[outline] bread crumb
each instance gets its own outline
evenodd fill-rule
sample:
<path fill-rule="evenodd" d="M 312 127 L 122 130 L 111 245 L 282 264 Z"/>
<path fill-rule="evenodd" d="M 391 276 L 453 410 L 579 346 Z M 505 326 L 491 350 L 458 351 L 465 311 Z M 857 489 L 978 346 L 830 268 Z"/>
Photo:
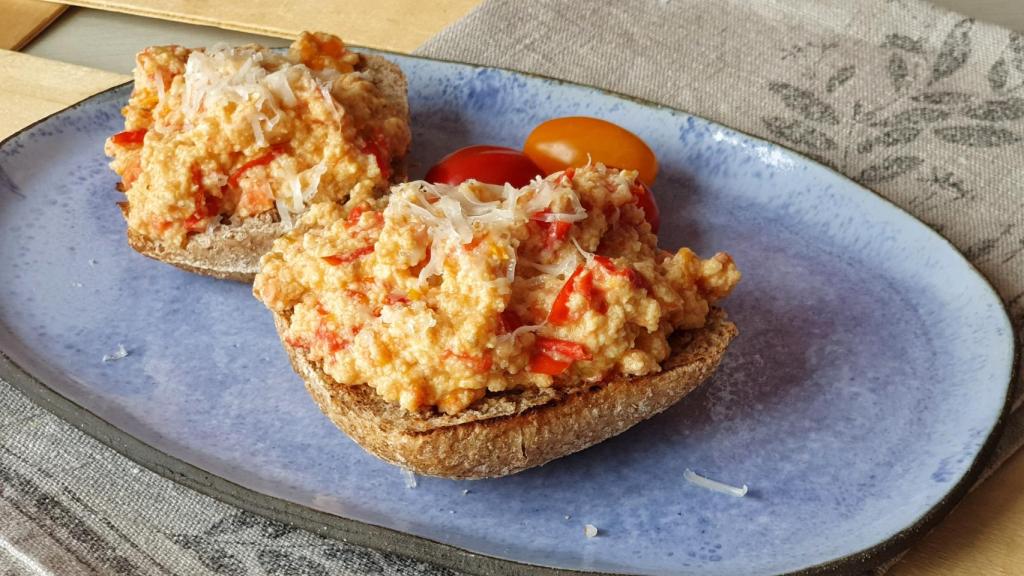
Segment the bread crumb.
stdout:
<path fill-rule="evenodd" d="M 586 524 L 584 527 L 584 533 L 587 538 L 593 538 L 597 536 L 599 532 L 598 528 L 592 524 Z"/>
<path fill-rule="evenodd" d="M 124 358 L 130 354 L 123 344 L 119 343 L 117 348 L 114 352 L 110 354 L 106 354 L 102 357 L 102 361 L 105 363 L 113 362 Z"/>
<path fill-rule="evenodd" d="M 405 481 L 405 486 L 409 489 L 413 489 L 417 487 L 417 480 L 416 476 L 412 471 L 403 469 L 402 470 Z"/>

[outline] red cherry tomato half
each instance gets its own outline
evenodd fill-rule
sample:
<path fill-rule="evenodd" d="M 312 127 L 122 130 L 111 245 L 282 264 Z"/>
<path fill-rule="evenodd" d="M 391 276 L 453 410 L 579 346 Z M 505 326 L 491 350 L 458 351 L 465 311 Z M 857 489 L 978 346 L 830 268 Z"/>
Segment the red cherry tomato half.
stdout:
<path fill-rule="evenodd" d="M 502 185 L 508 183 L 518 188 L 526 185 L 535 177 L 544 173 L 528 157 L 518 150 L 504 147 L 485 145 L 478 145 L 459 149 L 443 158 L 429 170 L 425 178 L 428 182 L 456 185 L 470 179 L 490 184 Z"/>
<path fill-rule="evenodd" d="M 569 168 L 586 165 L 588 157 L 607 166 L 638 171 L 640 180 L 649 185 L 653 183 L 658 171 L 658 162 L 653 152 L 641 138 L 618 125 L 600 119 L 588 117 L 563 117 L 547 121 L 534 128 L 525 141 L 524 153 L 548 174 Z"/>

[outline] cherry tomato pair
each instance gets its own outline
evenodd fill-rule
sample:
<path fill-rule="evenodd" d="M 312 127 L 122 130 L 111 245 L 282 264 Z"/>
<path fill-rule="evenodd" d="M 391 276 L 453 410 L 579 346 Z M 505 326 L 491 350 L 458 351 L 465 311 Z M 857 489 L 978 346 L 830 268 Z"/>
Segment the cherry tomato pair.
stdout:
<path fill-rule="evenodd" d="M 612 167 L 633 169 L 639 172 L 639 183 L 635 192 L 638 205 L 642 208 L 653 230 L 657 232 L 659 224 L 658 209 L 648 185 L 653 183 L 658 171 L 657 159 L 649 147 L 638 136 L 619 126 L 600 119 L 585 117 L 565 117 L 547 121 L 537 126 L 527 138 L 522 152 L 511 148 L 492 146 L 472 146 L 458 150 L 445 157 L 429 170 L 425 178 L 431 182 L 458 184 L 468 179 L 499 185 L 507 182 L 517 187 L 523 187 L 536 176 L 543 176 L 572 167 L 583 166 L 589 161 L 599 162 Z"/>

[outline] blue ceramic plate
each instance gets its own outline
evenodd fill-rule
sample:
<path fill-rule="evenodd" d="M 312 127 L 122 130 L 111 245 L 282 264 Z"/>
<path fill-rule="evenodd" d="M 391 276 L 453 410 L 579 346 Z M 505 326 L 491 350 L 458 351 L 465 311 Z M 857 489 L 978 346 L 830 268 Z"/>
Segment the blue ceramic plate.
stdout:
<path fill-rule="evenodd" d="M 290 368 L 268 313 L 244 285 L 195 276 L 142 257 L 127 247 L 115 183 L 101 149 L 104 138 L 120 129 L 129 86 L 112 89 L 38 123 L 3 143 L 0 156 L 0 339 L 4 376 L 50 407 L 141 462 L 192 486 L 255 510 L 345 538 L 474 571 L 523 572 L 522 564 L 599 572 L 723 575 L 861 568 L 891 555 L 950 508 L 973 477 L 1004 411 L 1014 359 L 1013 336 L 1001 302 L 983 278 L 939 235 L 878 196 L 794 153 L 704 120 L 587 88 L 504 71 L 392 55 L 409 77 L 414 136 L 411 176 L 418 177 L 445 152 L 470 143 L 521 144 L 531 127 L 552 116 L 589 115 L 610 119 L 641 135 L 659 155 L 663 169 L 654 190 L 662 211 L 661 243 L 666 247 L 691 246 L 700 253 L 731 251 L 745 278 L 725 307 L 742 331 L 713 380 L 672 409 L 597 447 L 509 478 L 471 482 L 424 479 L 409 489 L 400 470 L 370 457 L 323 417 Z M 685 469 L 749 488 L 742 499 L 694 487 L 682 478 Z M 130 354 L 118 362 L 103 362 L 121 343 Z M 584 537 L 585 522 L 601 529 L 597 538 Z"/>

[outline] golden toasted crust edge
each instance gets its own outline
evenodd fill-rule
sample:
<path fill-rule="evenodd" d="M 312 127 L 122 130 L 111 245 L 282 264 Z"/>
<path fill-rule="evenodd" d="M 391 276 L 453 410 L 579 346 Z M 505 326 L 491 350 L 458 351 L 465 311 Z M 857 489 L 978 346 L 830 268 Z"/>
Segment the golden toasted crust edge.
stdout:
<path fill-rule="evenodd" d="M 459 479 L 476 479 L 508 475 L 543 464 L 601 442 L 670 407 L 706 380 L 717 368 L 730 342 L 739 332 L 722 309 L 713 309 L 704 328 L 673 336 L 673 351 L 660 373 L 637 378 L 622 378 L 569 390 L 548 390 L 541 399 L 511 395 L 486 398 L 483 406 L 475 406 L 455 420 L 442 415 L 425 417 L 408 413 L 382 400 L 369 385 L 346 386 L 334 381 L 295 348 L 282 341 L 292 363 L 319 407 L 338 427 L 369 452 L 386 461 L 420 474 Z M 279 334 L 286 328 L 288 320 L 275 314 Z"/>
<path fill-rule="evenodd" d="M 261 256 L 270 250 L 275 239 L 287 230 L 280 222 L 274 222 L 269 213 L 243 221 L 236 225 L 220 225 L 200 234 L 193 235 L 183 247 L 169 247 L 137 233 L 129 227 L 127 231 L 128 243 L 136 251 L 150 258 L 173 265 L 186 271 L 228 280 L 251 283 L 258 269 Z"/>
<path fill-rule="evenodd" d="M 219 225 L 206 232 L 190 236 L 185 245 L 181 247 L 163 245 L 129 228 L 127 234 L 129 246 L 148 257 L 177 267 L 185 271 L 222 279 L 251 283 L 259 269 L 260 257 L 271 249 L 274 240 L 288 230 L 280 223 L 274 221 L 268 213 L 244 221 L 236 225 Z M 407 81 L 400 68 L 395 64 L 379 56 L 362 54 L 366 64 L 366 69 L 385 96 L 385 107 L 391 114 L 408 118 Z M 406 165 L 403 157 L 393 160 L 391 183 L 398 183 L 406 180 Z M 121 207 L 126 218 L 128 207 L 125 202 Z"/>

